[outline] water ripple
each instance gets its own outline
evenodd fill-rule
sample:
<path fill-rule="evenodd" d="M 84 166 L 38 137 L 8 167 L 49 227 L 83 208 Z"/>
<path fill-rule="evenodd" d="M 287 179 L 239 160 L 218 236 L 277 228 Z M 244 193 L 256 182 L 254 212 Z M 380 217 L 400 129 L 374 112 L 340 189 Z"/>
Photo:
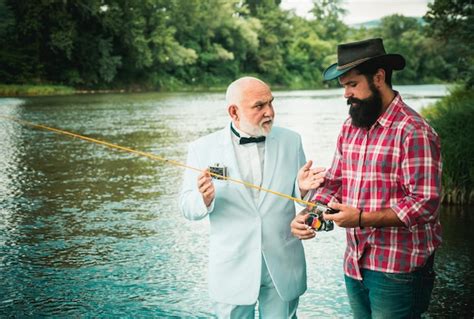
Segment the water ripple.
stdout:
<path fill-rule="evenodd" d="M 0 307 L 0 316 L 15 317 L 123 317 L 209 318 L 212 312 L 207 292 L 208 221 L 189 222 L 178 212 L 177 201 L 183 169 L 166 164 L 79 140 L 21 126 L 16 123 L 0 120 Z M 20 99 L 0 99 L 0 114 L 7 115 L 72 131 L 174 160 L 185 162 L 188 142 L 227 125 L 228 121 L 223 94 L 153 94 L 75 96 Z M 307 156 L 323 166 L 329 166 L 333 154 L 335 141 L 342 122 L 347 116 L 347 107 L 337 90 L 275 92 L 276 123 L 301 133 Z M 442 214 L 446 240 L 437 257 L 438 281 L 429 315 L 472 317 L 473 312 L 469 305 L 474 295 L 473 250 L 473 232 L 469 230 L 471 214 Z M 304 243 L 308 262 L 308 291 L 300 299 L 299 315 L 303 318 L 350 317 L 350 311 L 343 282 L 342 257 L 345 245 L 344 230 L 337 229 Z M 427 94 L 434 89 L 402 87 L 401 91 Z M 418 109 L 432 100 L 417 97 L 412 101 Z"/>

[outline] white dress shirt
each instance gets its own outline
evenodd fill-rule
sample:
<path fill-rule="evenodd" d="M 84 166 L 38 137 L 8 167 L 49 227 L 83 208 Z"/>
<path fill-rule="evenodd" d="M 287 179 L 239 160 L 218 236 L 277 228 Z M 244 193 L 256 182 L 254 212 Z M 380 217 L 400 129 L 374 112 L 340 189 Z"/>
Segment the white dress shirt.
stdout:
<path fill-rule="evenodd" d="M 262 183 L 264 165 L 265 149 L 265 142 L 243 144 L 239 144 L 240 138 L 236 136 L 233 132 L 230 132 L 239 169 L 243 181 L 245 181 L 261 187 Z M 251 187 L 247 188 L 250 192 L 255 203 L 257 204 L 260 194 L 260 190 Z M 240 135 L 240 137 L 251 137 L 234 126 L 233 127 Z"/>

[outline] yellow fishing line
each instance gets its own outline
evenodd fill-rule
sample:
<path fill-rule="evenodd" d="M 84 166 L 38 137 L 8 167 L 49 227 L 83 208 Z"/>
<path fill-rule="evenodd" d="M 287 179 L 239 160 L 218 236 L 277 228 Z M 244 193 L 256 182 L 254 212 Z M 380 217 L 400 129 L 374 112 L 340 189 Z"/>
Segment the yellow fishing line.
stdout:
<path fill-rule="evenodd" d="M 192 167 L 177 161 L 171 160 L 149 153 L 132 149 L 127 147 L 122 146 L 92 138 L 67 131 L 51 127 L 26 121 L 11 117 L 0 115 L 1 118 L 7 119 L 18 123 L 24 125 L 57 133 L 61 135 L 65 135 L 112 148 L 146 157 L 151 159 L 165 162 L 175 166 L 181 167 L 199 172 L 203 172 L 203 170 L 198 168 Z M 269 193 L 306 205 L 313 207 L 315 204 L 292 196 L 255 185 L 248 182 L 221 175 L 215 173 L 209 172 L 210 175 L 216 177 L 236 183 L 241 184 L 247 187 L 252 188 Z"/>

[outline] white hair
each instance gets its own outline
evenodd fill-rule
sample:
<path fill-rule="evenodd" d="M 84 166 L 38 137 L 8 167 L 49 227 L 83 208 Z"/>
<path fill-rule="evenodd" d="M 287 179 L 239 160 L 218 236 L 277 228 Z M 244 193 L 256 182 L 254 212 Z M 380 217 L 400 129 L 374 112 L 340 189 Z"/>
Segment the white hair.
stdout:
<path fill-rule="evenodd" d="M 244 91 L 248 88 L 253 86 L 257 82 L 262 84 L 268 86 L 266 83 L 259 79 L 254 77 L 246 76 L 247 77 L 242 77 L 238 79 L 233 82 L 227 87 L 226 94 L 226 101 L 228 106 L 233 105 L 240 106 L 242 96 Z"/>

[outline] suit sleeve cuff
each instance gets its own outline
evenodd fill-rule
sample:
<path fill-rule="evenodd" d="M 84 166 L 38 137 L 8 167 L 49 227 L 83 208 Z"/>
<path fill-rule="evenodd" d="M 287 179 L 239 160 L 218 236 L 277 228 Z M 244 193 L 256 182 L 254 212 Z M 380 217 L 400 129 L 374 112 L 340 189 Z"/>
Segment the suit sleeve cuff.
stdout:
<path fill-rule="evenodd" d="M 208 215 L 209 214 L 214 210 L 215 199 L 213 199 L 210 205 L 206 207 Z"/>
<path fill-rule="evenodd" d="M 302 198 L 299 186 L 298 184 L 298 180 L 296 178 L 294 186 L 294 190 L 293 195 L 295 198 L 302 199 Z M 299 202 L 296 202 L 301 206 L 305 206 L 305 205 Z M 309 191 L 308 191 L 307 194 L 311 192 Z M 306 194 L 305 198 L 307 196 Z"/>

